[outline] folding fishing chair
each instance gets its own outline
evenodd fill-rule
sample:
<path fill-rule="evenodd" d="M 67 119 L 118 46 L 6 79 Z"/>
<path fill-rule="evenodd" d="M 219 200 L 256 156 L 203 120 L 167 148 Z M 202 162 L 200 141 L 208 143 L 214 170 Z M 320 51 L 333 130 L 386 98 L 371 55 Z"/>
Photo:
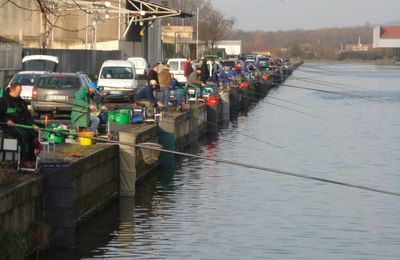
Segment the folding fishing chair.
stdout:
<path fill-rule="evenodd" d="M 37 170 L 38 164 L 38 158 L 36 158 L 35 164 L 35 168 L 27 168 L 21 167 L 21 162 L 22 148 L 23 144 L 21 144 L 17 138 L 9 136 L 0 130 L 0 159 L 2 163 L 15 164 L 16 164 L 16 169 L 19 171 L 23 171 L 34 172 Z"/>

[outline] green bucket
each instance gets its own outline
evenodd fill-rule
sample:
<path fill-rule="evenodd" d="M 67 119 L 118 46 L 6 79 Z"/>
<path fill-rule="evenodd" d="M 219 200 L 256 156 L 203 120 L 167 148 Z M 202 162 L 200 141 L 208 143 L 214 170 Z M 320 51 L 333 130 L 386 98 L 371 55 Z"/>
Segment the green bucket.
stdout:
<path fill-rule="evenodd" d="M 126 113 L 116 113 L 115 116 L 115 123 L 118 125 L 130 124 L 129 123 L 130 114 Z"/>
<path fill-rule="evenodd" d="M 131 113 L 131 109 L 127 109 L 123 108 L 125 109 L 118 109 L 117 112 L 121 114 L 126 114 L 130 115 Z"/>
<path fill-rule="evenodd" d="M 63 129 L 53 129 L 53 131 L 49 132 L 48 141 L 52 143 L 64 143 L 65 141 L 65 136 L 61 133 L 65 130 Z"/>
<path fill-rule="evenodd" d="M 56 128 L 61 124 L 57 122 L 50 122 L 47 127 L 46 129 L 48 130 L 52 130 Z M 45 140 L 49 140 L 50 136 L 50 134 L 53 132 L 49 131 L 45 131 L 45 137 L 44 135 Z"/>
<path fill-rule="evenodd" d="M 107 116 L 107 121 L 108 123 L 115 122 L 115 119 L 116 113 L 112 111 L 108 111 Z"/>

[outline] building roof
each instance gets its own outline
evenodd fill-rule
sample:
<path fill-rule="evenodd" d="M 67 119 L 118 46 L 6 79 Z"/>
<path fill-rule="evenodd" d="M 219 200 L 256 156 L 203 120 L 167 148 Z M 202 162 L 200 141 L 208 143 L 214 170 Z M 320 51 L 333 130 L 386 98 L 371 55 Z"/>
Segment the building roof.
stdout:
<path fill-rule="evenodd" d="M 380 29 L 380 38 L 383 39 L 400 39 L 400 26 L 381 26 Z"/>
<path fill-rule="evenodd" d="M 5 43 L 18 43 L 15 41 L 10 39 L 0 36 L 0 42 Z"/>

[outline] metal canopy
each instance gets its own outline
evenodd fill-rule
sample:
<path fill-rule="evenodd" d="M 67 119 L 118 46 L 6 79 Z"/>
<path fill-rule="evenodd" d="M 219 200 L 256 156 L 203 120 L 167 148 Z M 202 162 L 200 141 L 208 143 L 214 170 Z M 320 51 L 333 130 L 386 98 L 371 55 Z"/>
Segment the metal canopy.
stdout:
<path fill-rule="evenodd" d="M 159 4 L 154 3 L 142 0 L 127 0 L 127 7 L 125 8 L 115 6 L 114 7 L 110 1 L 76 0 L 68 0 L 63 3 L 70 8 L 76 10 L 76 4 L 80 5 L 80 9 L 86 12 L 91 13 L 95 9 L 99 9 L 107 11 L 105 12 L 121 15 L 127 15 L 129 22 L 125 30 L 123 37 L 125 37 L 131 26 L 135 22 L 139 22 L 150 21 L 166 17 L 172 17 L 177 16 L 183 18 L 189 18 L 194 15 L 188 13 Z"/>
<path fill-rule="evenodd" d="M 158 19 L 159 18 L 172 17 L 176 16 L 184 18 L 188 18 L 193 16 L 192 14 L 186 13 L 176 9 L 170 8 L 166 6 L 141 0 L 128 0 L 128 1 L 133 9 L 129 9 L 129 13 L 131 16 L 127 27 L 124 33 L 123 37 L 125 37 L 129 29 L 133 22 L 140 22 Z"/>

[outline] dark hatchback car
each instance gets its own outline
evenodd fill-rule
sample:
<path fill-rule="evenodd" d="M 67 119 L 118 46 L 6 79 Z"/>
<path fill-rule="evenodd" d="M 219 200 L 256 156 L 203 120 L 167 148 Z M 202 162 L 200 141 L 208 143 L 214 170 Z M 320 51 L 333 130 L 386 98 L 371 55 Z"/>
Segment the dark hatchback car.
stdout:
<path fill-rule="evenodd" d="M 39 116 L 44 113 L 48 114 L 59 113 L 67 113 L 71 112 L 72 108 L 73 97 L 76 91 L 83 85 L 87 86 L 91 81 L 89 77 L 83 73 L 80 72 L 76 73 L 53 73 L 47 74 L 39 78 L 32 91 L 32 108 Z"/>
<path fill-rule="evenodd" d="M 227 71 L 235 67 L 236 64 L 235 61 L 231 60 L 223 60 L 222 62 L 221 60 L 221 65 L 224 71 Z"/>

